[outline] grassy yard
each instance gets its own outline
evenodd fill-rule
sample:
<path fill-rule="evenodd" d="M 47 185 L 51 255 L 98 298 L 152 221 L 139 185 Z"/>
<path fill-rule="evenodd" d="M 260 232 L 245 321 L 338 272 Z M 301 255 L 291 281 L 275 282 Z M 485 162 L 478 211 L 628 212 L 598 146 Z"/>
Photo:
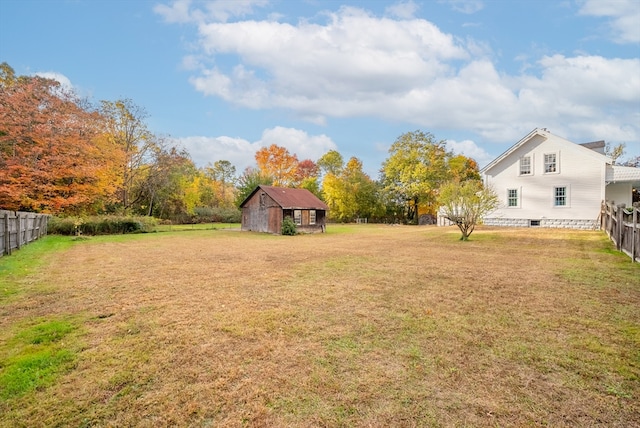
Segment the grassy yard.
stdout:
<path fill-rule="evenodd" d="M 615 251 L 602 232 L 537 229 L 479 229 L 464 243 L 455 228 L 365 225 L 357 226 L 329 226 L 327 234 L 286 237 L 218 229 L 84 239 L 49 237 L 0 260 L 0 426 L 142 426 L 361 427 L 500 426 L 640 426 L 640 266 Z"/>

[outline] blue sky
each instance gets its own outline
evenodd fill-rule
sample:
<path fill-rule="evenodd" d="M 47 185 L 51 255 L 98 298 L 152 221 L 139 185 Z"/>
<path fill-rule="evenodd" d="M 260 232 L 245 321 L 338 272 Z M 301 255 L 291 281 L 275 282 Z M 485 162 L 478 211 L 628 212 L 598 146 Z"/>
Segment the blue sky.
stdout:
<path fill-rule="evenodd" d="M 579 143 L 605 139 L 612 144 L 626 143 L 626 157 L 640 154 L 640 0 L 499 1 L 495 0 L 367 1 L 304 0 L 0 0 L 0 62 L 8 62 L 18 74 L 40 74 L 55 78 L 94 101 L 127 98 L 147 110 L 150 130 L 168 136 L 187 149 L 198 166 L 229 159 L 239 171 L 254 163 L 254 152 L 275 142 L 301 158 L 315 160 L 328 150 L 337 149 L 346 159 L 355 155 L 363 161 L 365 170 L 375 179 L 394 139 L 403 133 L 419 129 L 434 134 L 438 140 L 446 140 L 451 149 L 477 160 L 482 167 L 536 127 L 546 127 L 553 133 Z"/>

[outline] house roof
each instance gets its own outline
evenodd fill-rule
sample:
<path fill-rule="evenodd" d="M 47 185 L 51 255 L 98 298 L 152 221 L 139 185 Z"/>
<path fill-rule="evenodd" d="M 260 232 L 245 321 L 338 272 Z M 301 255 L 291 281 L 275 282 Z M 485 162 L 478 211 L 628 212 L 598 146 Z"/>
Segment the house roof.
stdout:
<path fill-rule="evenodd" d="M 633 167 L 629 167 L 613 165 L 614 166 L 607 166 L 606 175 L 606 183 L 626 182 L 630 182 L 636 185 L 640 185 L 640 168 Z"/>
<path fill-rule="evenodd" d="M 328 206 L 307 189 L 301 189 L 277 187 L 273 186 L 259 185 L 239 206 L 243 207 L 247 201 L 251 199 L 255 193 L 261 190 L 274 200 L 279 205 L 284 209 L 306 209 L 329 210 Z"/>
<path fill-rule="evenodd" d="M 479 171 L 483 174 L 499 163 L 536 136 L 540 136 L 546 139 L 553 137 L 557 141 L 563 144 L 570 145 L 578 150 L 582 150 L 585 155 L 598 157 L 608 164 L 612 163 L 611 159 L 595 150 L 595 148 L 599 147 L 600 142 L 581 144 L 577 144 L 551 133 L 546 128 L 536 128 L 499 156 Z"/>

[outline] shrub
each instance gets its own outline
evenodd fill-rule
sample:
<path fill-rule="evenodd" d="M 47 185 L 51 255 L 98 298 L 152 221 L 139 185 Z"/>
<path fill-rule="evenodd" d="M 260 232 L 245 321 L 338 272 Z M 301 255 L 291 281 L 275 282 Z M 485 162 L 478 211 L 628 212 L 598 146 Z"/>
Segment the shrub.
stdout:
<path fill-rule="evenodd" d="M 282 235 L 287 235 L 291 236 L 296 235 L 297 231 L 297 227 L 295 223 L 291 218 L 292 217 L 286 216 L 283 220 L 281 229 Z"/>
<path fill-rule="evenodd" d="M 52 217 L 48 225 L 48 232 L 52 234 L 67 235 L 101 235 L 152 232 L 157 224 L 157 220 L 151 217 L 111 216 L 93 216 L 89 217 Z"/>
<path fill-rule="evenodd" d="M 241 211 L 234 207 L 229 208 L 219 207 L 196 207 L 194 210 L 194 215 L 191 223 L 237 223 L 241 222 Z"/>

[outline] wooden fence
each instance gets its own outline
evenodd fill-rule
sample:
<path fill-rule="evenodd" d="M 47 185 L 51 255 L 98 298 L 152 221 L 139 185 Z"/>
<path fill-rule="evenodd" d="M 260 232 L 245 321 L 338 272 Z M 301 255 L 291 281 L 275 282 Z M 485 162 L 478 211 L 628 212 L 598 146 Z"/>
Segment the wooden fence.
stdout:
<path fill-rule="evenodd" d="M 13 249 L 19 249 L 23 246 L 47 234 L 47 228 L 50 215 L 23 212 L 19 212 L 0 210 L 0 257 L 4 255 L 10 255 Z"/>
<path fill-rule="evenodd" d="M 616 249 L 625 253 L 631 257 L 632 261 L 640 262 L 640 207 L 631 207 L 629 212 L 624 205 L 617 206 L 610 203 L 603 203 L 601 211 L 601 229 L 604 230 L 616 246 Z"/>

